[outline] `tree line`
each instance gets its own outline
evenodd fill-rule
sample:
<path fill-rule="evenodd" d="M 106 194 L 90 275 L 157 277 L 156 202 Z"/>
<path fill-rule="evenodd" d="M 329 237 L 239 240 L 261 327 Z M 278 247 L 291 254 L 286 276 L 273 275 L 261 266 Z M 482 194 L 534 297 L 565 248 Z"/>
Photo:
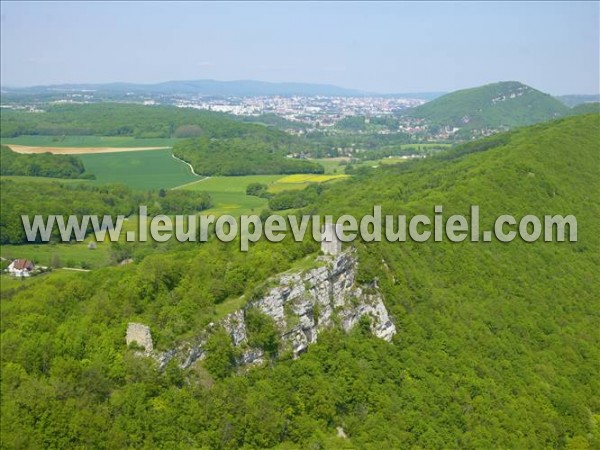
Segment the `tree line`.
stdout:
<path fill-rule="evenodd" d="M 85 170 L 82 160 L 76 156 L 68 155 L 55 155 L 50 153 L 30 154 L 22 154 L 12 151 L 9 147 L 2 145 L 0 148 L 0 175 L 49 177 L 70 179 L 81 178 L 92 179 L 95 177 L 91 174 L 84 174 Z"/>

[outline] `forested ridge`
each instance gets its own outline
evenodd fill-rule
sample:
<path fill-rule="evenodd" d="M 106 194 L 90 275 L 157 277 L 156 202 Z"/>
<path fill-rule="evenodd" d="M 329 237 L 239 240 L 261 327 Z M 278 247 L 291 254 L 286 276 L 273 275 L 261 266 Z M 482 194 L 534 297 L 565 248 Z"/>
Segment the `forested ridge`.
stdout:
<path fill-rule="evenodd" d="M 258 139 L 210 139 L 204 138 L 186 140 L 176 143 L 173 149 L 174 155 L 188 162 L 193 166 L 196 173 L 209 176 L 217 175 L 228 176 L 269 174 L 316 173 L 324 173 L 324 168 L 315 162 L 285 157 L 291 147 L 281 145 L 275 141 Z"/>
<path fill-rule="evenodd" d="M 261 284 L 317 249 L 313 242 L 272 244 L 263 241 L 241 254 L 236 243 L 211 242 L 173 247 L 127 267 L 112 267 L 85 274 L 57 274 L 2 293 L 2 445 L 8 448 L 280 448 L 596 448 L 600 446 L 600 290 L 599 157 L 600 117 L 593 113 L 538 125 L 462 146 L 436 157 L 357 173 L 350 179 L 313 191 L 304 212 L 362 216 L 379 203 L 386 214 L 432 214 L 434 205 L 444 205 L 444 215 L 467 214 L 472 203 L 480 206 L 484 231 L 498 214 L 575 214 L 578 221 L 578 242 L 448 243 L 354 243 L 359 253 L 359 282 L 377 280 L 398 332 L 390 345 L 357 328 L 350 335 L 334 330 L 319 335 L 319 341 L 296 361 L 285 357 L 244 373 L 230 364 L 231 348 L 225 338 L 211 343 L 225 359 L 209 361 L 184 371 L 172 364 L 162 371 L 124 346 L 126 323 L 139 320 L 156 330 L 156 346 L 163 350 L 198 332 L 212 320 L 218 306 L 245 293 L 250 298 L 263 292 Z M 342 427 L 348 439 L 336 437 L 336 427 Z"/>
<path fill-rule="evenodd" d="M 262 137 L 269 136 L 274 139 L 288 139 L 285 133 L 263 125 L 243 123 L 232 119 L 227 114 L 170 106 L 147 106 L 136 104 L 110 103 L 100 103 L 98 104 L 68 105 L 50 105 L 42 112 L 30 112 L 18 110 L 3 111 L 0 120 L 1 129 L 0 133 L 1 137 L 14 137 L 22 135 L 45 135 L 56 136 L 69 135 L 132 136 L 138 138 L 159 138 L 188 137 L 201 135 L 213 138 L 258 136 Z"/>

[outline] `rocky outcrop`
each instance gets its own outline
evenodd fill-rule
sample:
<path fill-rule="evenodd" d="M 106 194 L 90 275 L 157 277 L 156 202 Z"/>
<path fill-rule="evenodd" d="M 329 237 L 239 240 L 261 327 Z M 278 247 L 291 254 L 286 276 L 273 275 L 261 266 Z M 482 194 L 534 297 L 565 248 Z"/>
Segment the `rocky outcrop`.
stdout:
<path fill-rule="evenodd" d="M 387 341 L 391 340 L 396 331 L 375 282 L 371 287 L 357 286 L 355 282 L 357 260 L 354 251 L 347 251 L 334 257 L 319 257 L 318 262 L 321 266 L 302 273 L 291 273 L 280 276 L 275 287 L 270 288 L 265 295 L 258 299 L 249 303 L 246 307 L 230 314 L 217 324 L 213 324 L 196 342 L 183 345 L 176 349 L 159 354 L 153 353 L 154 358 L 163 366 L 175 357 L 182 368 L 186 368 L 206 356 L 203 345 L 210 334 L 210 329 L 220 325 L 230 334 L 233 345 L 239 348 L 241 356 L 237 362 L 241 365 L 256 364 L 264 361 L 264 353 L 261 349 L 249 347 L 245 317 L 249 308 L 255 308 L 272 318 L 280 331 L 280 352 L 289 351 L 296 357 L 307 349 L 309 345 L 317 341 L 318 335 L 324 329 L 338 325 L 346 331 L 351 330 L 364 315 L 369 317 L 371 330 L 374 335 Z"/>
<path fill-rule="evenodd" d="M 295 357 L 316 341 L 319 333 L 322 329 L 334 326 L 337 320 L 346 332 L 353 328 L 362 316 L 368 315 L 371 319 L 371 331 L 378 337 L 390 341 L 395 333 L 395 327 L 389 317 L 381 296 L 374 288 L 370 294 L 363 288 L 355 286 L 356 257 L 353 252 L 345 252 L 333 259 L 325 258 L 320 259 L 326 264 L 321 267 L 310 270 L 303 274 L 299 273 L 281 276 L 279 286 L 271 289 L 268 295 L 250 305 L 275 319 L 282 333 L 282 345 L 288 344 Z M 234 332 L 234 342 L 236 337 Z"/>

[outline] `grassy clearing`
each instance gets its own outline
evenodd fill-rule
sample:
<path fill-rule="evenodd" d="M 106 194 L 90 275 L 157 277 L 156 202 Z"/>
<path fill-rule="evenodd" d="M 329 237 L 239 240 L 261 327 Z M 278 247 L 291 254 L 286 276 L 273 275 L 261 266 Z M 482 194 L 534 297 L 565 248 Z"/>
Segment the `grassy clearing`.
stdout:
<path fill-rule="evenodd" d="M 178 140 L 169 138 L 137 139 L 132 137 L 114 136 L 21 136 L 13 138 L 4 138 L 0 140 L 1 144 L 12 144 L 28 146 L 51 147 L 154 147 L 171 146 Z"/>
<path fill-rule="evenodd" d="M 239 297 L 226 299 L 226 300 L 219 304 L 215 305 L 215 310 L 214 319 L 215 321 L 219 320 L 223 318 L 229 314 L 234 312 L 242 308 L 246 303 L 246 299 L 243 295 Z"/>
<path fill-rule="evenodd" d="M 229 214 L 233 216 L 238 216 L 244 214 L 258 214 L 268 206 L 266 199 L 246 195 L 246 187 L 252 183 L 262 183 L 267 185 L 269 192 L 276 193 L 286 190 L 297 190 L 302 189 L 312 183 L 330 182 L 348 177 L 345 175 L 327 175 L 295 174 L 286 176 L 278 175 L 258 175 L 234 177 L 212 177 L 190 184 L 177 187 L 179 189 L 207 192 L 212 196 L 214 207 L 202 213 L 216 215 Z"/>
<path fill-rule="evenodd" d="M 310 159 L 313 161 L 323 166 L 325 170 L 325 174 L 333 174 L 338 173 L 343 174 L 346 166 L 351 159 L 347 157 L 338 157 L 336 158 L 332 158 Z"/>
<path fill-rule="evenodd" d="M 391 157 L 389 158 L 385 158 L 378 161 L 378 164 L 383 165 L 389 165 L 401 163 L 408 161 L 408 159 L 400 157 Z"/>
<path fill-rule="evenodd" d="M 87 172 L 96 175 L 95 183 L 101 184 L 118 183 L 125 184 L 135 189 L 146 190 L 163 188 L 168 189 L 199 179 L 192 174 L 188 166 L 173 158 L 170 150 L 149 150 L 132 152 L 78 155 L 83 161 Z"/>
<path fill-rule="evenodd" d="M 111 246 L 107 243 L 98 243 L 97 248 L 92 250 L 87 248 L 89 238 L 84 242 L 36 244 L 16 245 L 1 245 L 0 250 L 1 256 L 9 260 L 20 258 L 25 258 L 31 260 L 35 263 L 44 266 L 51 266 L 53 262 L 58 263 L 62 266 L 66 267 L 83 268 L 96 268 L 107 266 L 110 262 L 109 250 Z"/>
<path fill-rule="evenodd" d="M 307 182 L 308 183 L 275 183 L 269 186 L 268 192 L 275 194 L 284 191 L 301 190 L 305 188 L 311 184 Z"/>
<path fill-rule="evenodd" d="M 213 214 L 219 216 L 219 215 L 228 214 L 237 217 L 241 215 L 260 214 L 262 210 L 267 208 L 267 200 L 257 197 L 247 196 L 244 191 L 239 193 L 209 192 L 213 200 L 214 207 L 203 212 L 205 214 Z"/>
<path fill-rule="evenodd" d="M 185 186 L 181 186 L 178 188 L 194 191 L 203 192 L 207 192 L 212 196 L 214 207 L 203 212 L 205 214 L 212 214 L 216 215 L 229 214 L 234 216 L 238 216 L 244 214 L 260 213 L 267 205 L 267 200 L 260 198 L 246 195 L 246 189 L 249 184 L 254 183 L 263 183 L 269 186 L 274 185 L 281 175 L 255 175 L 251 176 L 229 177 L 213 177 Z"/>
<path fill-rule="evenodd" d="M 252 183 L 263 183 L 269 185 L 273 184 L 283 176 L 281 175 L 250 175 L 246 176 L 221 176 L 211 177 L 204 180 L 200 180 L 196 183 L 186 186 L 182 186 L 180 187 L 187 190 L 200 191 L 229 192 L 245 192 L 247 186 Z"/>

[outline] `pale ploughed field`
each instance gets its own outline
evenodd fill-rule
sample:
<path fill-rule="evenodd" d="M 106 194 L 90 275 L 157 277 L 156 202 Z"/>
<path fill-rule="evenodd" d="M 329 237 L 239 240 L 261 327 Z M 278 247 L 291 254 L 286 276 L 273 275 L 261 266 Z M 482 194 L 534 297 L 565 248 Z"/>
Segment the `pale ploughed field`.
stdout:
<path fill-rule="evenodd" d="M 169 149 L 170 147 L 101 147 L 52 147 L 30 146 L 11 144 L 6 144 L 12 151 L 25 154 L 42 153 L 47 153 L 68 155 L 81 154 L 91 154 L 110 153 L 127 152 L 153 150 L 160 150 Z"/>

